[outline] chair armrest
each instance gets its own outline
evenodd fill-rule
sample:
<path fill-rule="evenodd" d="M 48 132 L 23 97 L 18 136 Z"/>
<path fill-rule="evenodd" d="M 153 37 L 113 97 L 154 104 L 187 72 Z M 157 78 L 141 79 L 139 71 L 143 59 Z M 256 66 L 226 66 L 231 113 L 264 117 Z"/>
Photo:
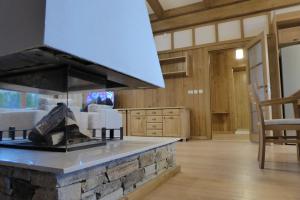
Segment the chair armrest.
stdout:
<path fill-rule="evenodd" d="M 263 101 L 260 102 L 260 105 L 263 106 L 269 106 L 281 104 L 284 105 L 282 104 L 296 103 L 297 103 L 297 102 L 300 98 L 300 96 L 289 96 L 291 97 L 282 98 L 274 99 Z"/>

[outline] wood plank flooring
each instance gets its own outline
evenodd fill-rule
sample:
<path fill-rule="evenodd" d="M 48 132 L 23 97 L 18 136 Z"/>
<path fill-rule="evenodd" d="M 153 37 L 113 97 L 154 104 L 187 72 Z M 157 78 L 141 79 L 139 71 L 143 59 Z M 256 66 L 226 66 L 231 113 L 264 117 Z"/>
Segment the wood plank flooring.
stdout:
<path fill-rule="evenodd" d="M 182 168 L 182 172 L 177 175 L 158 188 L 151 194 L 145 197 L 144 200 L 300 200 L 300 165 L 296 157 L 296 146 L 267 146 L 266 169 L 261 171 L 258 167 L 257 156 L 257 145 L 244 141 L 191 141 L 186 143 L 179 143 L 177 146 L 177 162 Z"/>

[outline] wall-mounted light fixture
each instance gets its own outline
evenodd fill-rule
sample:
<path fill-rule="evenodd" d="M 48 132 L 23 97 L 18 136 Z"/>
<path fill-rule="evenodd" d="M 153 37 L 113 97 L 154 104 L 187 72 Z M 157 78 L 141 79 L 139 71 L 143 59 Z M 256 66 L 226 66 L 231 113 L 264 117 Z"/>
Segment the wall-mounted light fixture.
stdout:
<path fill-rule="evenodd" d="M 244 57 L 244 50 L 242 49 L 236 49 L 236 59 L 239 60 L 243 59 Z"/>

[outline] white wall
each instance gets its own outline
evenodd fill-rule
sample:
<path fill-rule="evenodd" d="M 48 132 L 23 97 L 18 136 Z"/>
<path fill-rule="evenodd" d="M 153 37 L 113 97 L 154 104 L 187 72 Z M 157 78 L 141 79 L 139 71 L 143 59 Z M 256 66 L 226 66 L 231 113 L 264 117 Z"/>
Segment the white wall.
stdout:
<path fill-rule="evenodd" d="M 300 90 L 300 45 L 293 45 L 295 46 L 286 47 L 281 49 L 282 53 L 282 70 L 283 82 L 284 96 L 286 97 L 291 95 L 299 90 Z M 285 108 L 286 117 L 289 118 L 293 118 L 294 116 L 293 109 L 292 105 L 286 105 Z"/>

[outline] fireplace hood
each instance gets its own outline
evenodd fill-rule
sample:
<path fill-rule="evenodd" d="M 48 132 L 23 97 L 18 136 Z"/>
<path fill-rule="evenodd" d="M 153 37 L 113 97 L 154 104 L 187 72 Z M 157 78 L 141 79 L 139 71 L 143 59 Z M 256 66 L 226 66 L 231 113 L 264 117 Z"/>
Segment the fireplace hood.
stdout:
<path fill-rule="evenodd" d="M 63 93 L 69 91 L 76 91 L 96 89 L 115 88 L 147 88 L 164 87 L 164 82 L 154 42 L 148 14 L 144 0 L 133 0 L 129 1 L 110 0 L 0 0 L 0 88 L 27 92 L 50 93 Z"/>

